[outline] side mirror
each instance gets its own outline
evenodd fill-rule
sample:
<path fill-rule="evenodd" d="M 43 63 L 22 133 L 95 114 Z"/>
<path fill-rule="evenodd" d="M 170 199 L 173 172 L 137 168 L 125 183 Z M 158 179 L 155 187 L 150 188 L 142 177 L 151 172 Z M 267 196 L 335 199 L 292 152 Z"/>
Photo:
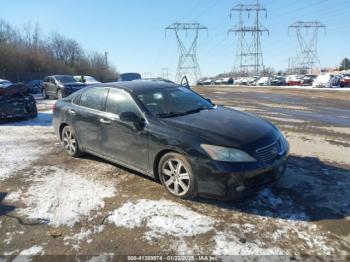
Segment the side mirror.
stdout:
<path fill-rule="evenodd" d="M 128 122 L 137 122 L 139 121 L 139 117 L 133 112 L 122 112 L 121 114 L 120 112 L 119 118 L 121 121 Z"/>
<path fill-rule="evenodd" d="M 206 102 L 207 101 L 212 104 L 214 103 L 210 100 L 212 99 L 206 98 Z"/>
<path fill-rule="evenodd" d="M 120 120 L 125 122 L 129 122 L 133 123 L 136 128 L 136 129 L 141 130 L 144 126 L 144 121 L 138 116 L 133 112 L 123 112 L 119 114 L 119 118 Z"/>

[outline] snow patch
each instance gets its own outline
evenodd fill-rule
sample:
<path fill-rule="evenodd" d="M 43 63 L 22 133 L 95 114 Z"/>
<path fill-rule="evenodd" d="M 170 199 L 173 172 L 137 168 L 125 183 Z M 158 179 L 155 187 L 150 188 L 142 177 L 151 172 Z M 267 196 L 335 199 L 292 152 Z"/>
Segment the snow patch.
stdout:
<path fill-rule="evenodd" d="M 115 254 L 103 254 L 101 255 L 92 257 L 88 260 L 85 262 L 106 262 L 112 260 L 112 259 L 114 255 Z"/>
<path fill-rule="evenodd" d="M 22 190 L 20 190 L 16 192 L 12 192 L 7 195 L 6 194 L 5 200 L 14 203 L 12 202 L 16 202 L 20 200 L 22 194 L 23 194 Z"/>
<path fill-rule="evenodd" d="M 32 256 L 40 254 L 43 254 L 43 247 L 36 245 L 32 246 L 31 248 L 27 249 L 21 251 L 19 255 L 24 256 Z"/>
<path fill-rule="evenodd" d="M 16 172 L 28 166 L 33 161 L 37 159 L 42 155 L 46 153 L 48 149 L 47 144 L 54 136 L 51 125 L 52 112 L 39 113 L 38 118 L 33 119 L 26 121 L 10 123 L 0 125 L 0 153 L 1 157 L 0 166 L 0 181 L 4 180 L 16 174 Z"/>
<path fill-rule="evenodd" d="M 164 200 L 155 201 L 151 200 L 141 199 L 134 203 L 128 202 L 118 209 L 114 210 L 108 218 L 108 221 L 113 223 L 119 227 L 124 227 L 132 229 L 136 227 L 146 226 L 149 230 L 145 233 L 145 238 L 149 240 L 153 238 L 159 238 L 165 236 L 173 236 L 178 237 L 193 236 L 205 233 L 213 229 L 214 220 L 208 217 L 193 211 L 184 206 L 170 201 Z"/>
<path fill-rule="evenodd" d="M 56 227 L 63 225 L 71 227 L 76 223 L 84 216 L 88 216 L 90 212 L 104 207 L 104 203 L 103 199 L 115 196 L 116 191 L 114 187 L 111 183 L 105 184 L 96 181 L 92 181 L 80 175 L 68 172 L 63 169 L 52 167 L 37 171 L 27 192 L 22 195 L 21 200 L 25 203 L 27 207 L 19 210 L 19 213 L 26 216 L 31 219 L 43 220 L 47 220 L 49 225 Z"/>
<path fill-rule="evenodd" d="M 248 242 L 244 243 L 240 242 L 236 237 L 223 232 L 218 232 L 216 236 L 214 237 L 215 247 L 213 251 L 213 255 L 284 255 L 283 251 L 278 248 L 267 248 L 259 247 L 256 243 L 252 242 Z"/>
<path fill-rule="evenodd" d="M 88 238 L 93 234 L 101 233 L 103 231 L 104 227 L 104 225 L 99 225 L 101 226 L 94 226 L 94 228 L 92 229 L 88 229 L 82 228 L 80 232 L 72 236 L 68 236 L 64 237 L 65 245 L 67 245 L 70 243 L 66 241 L 70 241 L 74 243 L 73 246 L 74 249 L 77 250 L 80 248 L 80 244 L 85 241 L 88 243 L 91 243 L 92 241 L 93 240 Z"/>

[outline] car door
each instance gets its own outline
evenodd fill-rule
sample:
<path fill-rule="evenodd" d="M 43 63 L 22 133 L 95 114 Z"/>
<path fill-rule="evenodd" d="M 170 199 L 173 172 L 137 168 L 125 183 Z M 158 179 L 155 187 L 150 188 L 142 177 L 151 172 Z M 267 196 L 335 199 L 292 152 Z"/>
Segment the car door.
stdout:
<path fill-rule="evenodd" d="M 47 89 L 46 89 L 48 94 L 53 95 L 51 94 L 55 94 L 55 92 L 53 90 L 55 81 L 53 77 L 49 77 L 48 80 L 47 85 Z"/>
<path fill-rule="evenodd" d="M 48 78 L 47 76 L 45 79 L 44 77 L 43 83 L 43 87 L 48 94 L 48 92 L 50 80 L 49 76 Z"/>
<path fill-rule="evenodd" d="M 115 88 L 110 88 L 107 98 L 106 105 L 106 114 L 104 119 L 105 121 L 103 131 L 103 151 L 106 158 L 116 161 L 122 164 L 125 164 L 141 171 L 147 172 L 149 169 L 148 154 L 148 134 L 145 127 L 141 130 L 136 128 L 132 122 L 124 122 L 119 119 L 119 114 L 123 112 L 133 112 L 142 118 L 142 113 L 138 106 L 130 94 L 123 90 Z"/>
<path fill-rule="evenodd" d="M 73 108 L 69 109 L 68 113 L 73 115 L 73 125 L 77 135 L 79 143 L 83 150 L 87 151 L 94 154 L 101 156 L 103 155 L 102 148 L 102 135 L 101 137 L 103 127 L 101 121 L 105 113 L 104 112 L 105 105 L 108 89 L 103 87 L 99 88 L 90 88 L 84 91 L 81 95 L 78 101 L 73 101 L 78 105 Z"/>

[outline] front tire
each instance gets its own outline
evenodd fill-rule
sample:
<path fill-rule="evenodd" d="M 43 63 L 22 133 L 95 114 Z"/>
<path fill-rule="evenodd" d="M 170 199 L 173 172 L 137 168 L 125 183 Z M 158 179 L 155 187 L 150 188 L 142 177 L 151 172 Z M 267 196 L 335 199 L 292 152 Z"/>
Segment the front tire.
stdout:
<path fill-rule="evenodd" d="M 48 99 L 49 97 L 47 93 L 45 88 L 43 88 L 42 91 L 42 95 L 44 99 Z"/>
<path fill-rule="evenodd" d="M 56 96 L 58 100 L 62 99 L 63 97 L 62 91 L 63 90 L 59 89 L 58 88 Z"/>
<path fill-rule="evenodd" d="M 184 199 L 194 199 L 198 195 L 197 184 L 197 180 L 195 175 L 193 172 L 190 164 L 186 157 L 180 154 L 176 153 L 166 153 L 161 159 L 158 166 L 158 173 L 161 181 L 163 185 L 170 194 L 177 197 Z"/>
<path fill-rule="evenodd" d="M 78 157 L 82 155 L 82 151 L 80 150 L 79 146 L 74 130 L 69 126 L 65 126 L 62 131 L 62 143 L 64 147 L 64 148 L 69 155 L 73 157 Z"/>

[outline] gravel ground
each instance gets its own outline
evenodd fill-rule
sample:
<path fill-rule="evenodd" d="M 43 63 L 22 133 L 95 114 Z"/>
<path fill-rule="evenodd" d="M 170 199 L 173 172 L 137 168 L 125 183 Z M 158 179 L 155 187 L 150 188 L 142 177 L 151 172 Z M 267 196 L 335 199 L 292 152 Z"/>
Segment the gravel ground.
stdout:
<path fill-rule="evenodd" d="M 257 115 L 275 123 L 287 137 L 291 146 L 290 162 L 285 176 L 273 187 L 266 188 L 251 198 L 241 202 L 226 202 L 201 198 L 191 201 L 185 201 L 174 198 L 167 194 L 160 184 L 142 175 L 89 155 L 79 159 L 70 158 L 65 154 L 52 131 L 50 108 L 55 101 L 38 99 L 39 115 L 37 119 L 0 125 L 0 251 L 4 260 L 21 259 L 45 260 L 45 255 L 84 255 L 79 261 L 106 261 L 116 259 L 116 255 L 194 255 L 283 255 L 287 258 L 303 256 L 308 256 L 327 259 L 331 257 L 345 260 L 350 251 L 350 92 L 317 91 L 282 88 L 243 88 L 197 87 L 195 90 L 217 103 Z"/>

